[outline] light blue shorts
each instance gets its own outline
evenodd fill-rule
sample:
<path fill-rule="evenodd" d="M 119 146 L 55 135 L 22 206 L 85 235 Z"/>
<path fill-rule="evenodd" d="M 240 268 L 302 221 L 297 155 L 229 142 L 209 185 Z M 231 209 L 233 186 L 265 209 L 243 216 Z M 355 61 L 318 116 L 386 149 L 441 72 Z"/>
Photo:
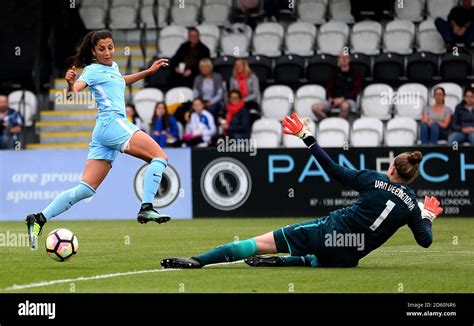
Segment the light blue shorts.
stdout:
<path fill-rule="evenodd" d="M 125 118 L 120 117 L 118 118 L 114 118 L 98 119 L 92 135 L 92 140 L 89 145 L 88 159 L 106 160 L 112 163 L 120 152 L 123 152 L 127 146 L 133 134 L 140 130 L 138 127 Z"/>

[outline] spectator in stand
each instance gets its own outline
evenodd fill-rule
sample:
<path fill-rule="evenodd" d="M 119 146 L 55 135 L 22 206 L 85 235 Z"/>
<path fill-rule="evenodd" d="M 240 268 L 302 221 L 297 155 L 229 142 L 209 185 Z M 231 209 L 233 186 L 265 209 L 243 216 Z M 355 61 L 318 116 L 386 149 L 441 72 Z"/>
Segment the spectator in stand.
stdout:
<path fill-rule="evenodd" d="M 188 32 L 188 41 L 181 45 L 171 60 L 170 65 L 171 72 L 170 77 L 170 83 L 172 87 L 184 86 L 192 88 L 194 79 L 199 73 L 199 67 L 198 65 L 201 59 L 206 58 L 210 58 L 210 52 L 207 46 L 200 41 L 199 31 L 195 28 L 191 27 Z"/>
<path fill-rule="evenodd" d="M 448 135 L 448 128 L 451 122 L 452 110 L 445 105 L 445 91 L 443 87 L 438 87 L 434 90 L 433 97 L 435 101 L 433 106 L 428 106 L 423 109 L 423 112 L 420 127 L 420 136 L 422 144 L 437 144 L 439 139 L 446 140 Z"/>
<path fill-rule="evenodd" d="M 221 120 L 221 126 L 224 130 L 224 134 L 228 136 L 231 139 L 249 139 L 251 131 L 250 119 L 250 115 L 246 107 L 241 93 L 237 90 L 232 90 L 230 93 L 230 100 L 226 107 L 226 118 Z"/>
<path fill-rule="evenodd" d="M 205 101 L 200 98 L 194 98 L 192 105 L 193 113 L 191 113 L 188 124 L 186 126 L 186 131 L 183 137 L 183 141 L 189 146 L 193 146 L 197 145 L 204 146 L 209 146 L 211 139 L 216 133 L 216 127 L 214 118 L 212 114 L 205 109 Z"/>
<path fill-rule="evenodd" d="M 461 0 L 460 5 L 452 8 L 448 16 L 448 20 L 447 21 L 441 18 L 436 18 L 435 23 L 437 29 L 441 35 L 449 52 L 454 45 L 460 44 L 469 48 L 474 40 L 474 27 L 473 23 L 474 15 L 474 8 L 472 7 L 471 0 Z"/>
<path fill-rule="evenodd" d="M 151 124 L 151 135 L 154 140 L 162 147 L 178 146 L 180 142 L 179 141 L 179 128 L 176 120 L 173 116 L 169 116 L 167 112 L 167 108 L 165 102 L 157 102 Z"/>
<path fill-rule="evenodd" d="M 20 139 L 23 125 L 22 117 L 15 109 L 9 108 L 8 99 L 7 95 L 0 95 L 0 149 L 12 149 L 16 147 L 17 143 Z"/>
<path fill-rule="evenodd" d="M 457 106 L 455 112 L 453 116 L 451 127 L 452 127 L 453 133 L 449 136 L 448 141 L 449 144 L 468 142 L 472 145 L 474 145 L 474 88 L 467 88 L 464 93 L 464 103 Z"/>
<path fill-rule="evenodd" d="M 259 80 L 257 76 L 253 73 L 245 59 L 240 58 L 235 61 L 234 66 L 233 72 L 232 76 L 230 80 L 230 90 L 238 90 L 241 94 L 245 103 L 245 107 L 249 110 L 251 114 L 259 115 L 260 110 L 259 109 L 260 95 L 261 97 L 260 91 Z"/>
<path fill-rule="evenodd" d="M 126 117 L 131 123 L 135 124 L 138 128 L 143 129 L 143 127 L 145 127 L 142 120 L 137 112 L 134 104 L 128 103 L 126 106 Z"/>
<path fill-rule="evenodd" d="M 194 98 L 201 97 L 205 102 L 205 108 L 210 112 L 216 117 L 220 112 L 222 108 L 222 104 L 224 95 L 224 90 L 222 77 L 220 74 L 213 72 L 213 65 L 211 60 L 207 58 L 200 60 L 199 65 L 200 74 L 195 78 L 193 88 Z"/>
<path fill-rule="evenodd" d="M 330 78 L 326 90 L 326 94 L 327 100 L 320 103 L 316 103 L 312 105 L 312 110 L 317 118 L 320 120 L 325 119 L 332 108 L 339 108 L 340 110 L 339 116 L 343 118 L 347 118 L 350 112 L 350 110 L 355 108 L 357 98 L 362 86 L 362 80 L 360 72 L 350 64 L 350 54 L 342 52 L 338 58 L 338 66 Z"/>
<path fill-rule="evenodd" d="M 235 3 L 236 8 L 233 21 L 240 21 L 251 26 L 253 30 L 256 24 L 256 20 L 252 18 L 252 14 L 257 14 L 260 9 L 260 0 L 236 0 Z"/>

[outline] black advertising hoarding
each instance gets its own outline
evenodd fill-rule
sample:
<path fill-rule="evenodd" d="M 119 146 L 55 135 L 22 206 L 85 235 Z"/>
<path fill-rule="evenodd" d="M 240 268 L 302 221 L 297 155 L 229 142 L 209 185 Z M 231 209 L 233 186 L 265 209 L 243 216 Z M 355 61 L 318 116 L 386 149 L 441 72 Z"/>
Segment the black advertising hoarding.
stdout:
<path fill-rule="evenodd" d="M 315 217 L 327 215 L 331 211 L 350 204 L 357 199 L 358 192 L 343 187 L 335 180 L 331 180 L 306 148 L 298 149 L 285 149 L 259 149 L 256 153 L 220 152 L 215 149 L 196 149 L 192 151 L 193 199 L 193 217 Z M 383 172 L 387 170 L 390 163 L 397 154 L 406 151 L 420 150 L 424 157 L 420 167 L 420 176 L 411 185 L 420 200 L 426 195 L 435 195 L 441 200 L 445 216 L 456 216 L 469 217 L 474 216 L 473 198 L 474 184 L 474 147 L 464 147 L 454 150 L 450 147 L 439 147 L 385 148 L 375 148 L 327 149 L 328 154 L 338 163 L 350 168 L 361 169 L 365 168 Z"/>

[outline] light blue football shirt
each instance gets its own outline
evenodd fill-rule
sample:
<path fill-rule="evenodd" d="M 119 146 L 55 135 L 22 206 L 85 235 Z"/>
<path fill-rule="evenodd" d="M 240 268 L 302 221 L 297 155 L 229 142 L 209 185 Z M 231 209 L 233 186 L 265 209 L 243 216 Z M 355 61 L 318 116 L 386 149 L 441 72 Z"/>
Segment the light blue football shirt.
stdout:
<path fill-rule="evenodd" d="M 124 79 L 119 70 L 117 63 L 113 62 L 112 66 L 103 65 L 97 63 L 93 63 L 85 67 L 78 81 L 83 81 L 87 84 L 89 89 L 93 94 L 97 103 L 98 109 L 98 114 L 97 118 L 117 118 L 117 115 L 124 117 L 126 116 L 125 105 L 125 90 L 126 84 Z"/>

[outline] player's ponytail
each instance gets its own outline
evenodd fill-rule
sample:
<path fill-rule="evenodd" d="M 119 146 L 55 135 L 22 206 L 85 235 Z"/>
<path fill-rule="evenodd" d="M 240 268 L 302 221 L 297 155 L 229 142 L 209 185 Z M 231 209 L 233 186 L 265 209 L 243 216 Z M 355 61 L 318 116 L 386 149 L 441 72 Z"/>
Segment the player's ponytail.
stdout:
<path fill-rule="evenodd" d="M 400 178 L 407 184 L 413 181 L 417 177 L 419 170 L 419 165 L 422 160 L 422 153 L 418 151 L 413 152 L 406 152 L 399 155 L 395 158 L 394 165 Z"/>
<path fill-rule="evenodd" d="M 112 34 L 109 30 L 99 30 L 97 31 L 92 31 L 87 33 L 84 37 L 81 44 L 77 54 L 73 58 L 73 65 L 77 67 L 83 67 L 89 65 L 94 62 L 94 57 L 92 51 L 94 47 L 98 41 L 104 39 L 109 38 L 113 39 Z"/>

